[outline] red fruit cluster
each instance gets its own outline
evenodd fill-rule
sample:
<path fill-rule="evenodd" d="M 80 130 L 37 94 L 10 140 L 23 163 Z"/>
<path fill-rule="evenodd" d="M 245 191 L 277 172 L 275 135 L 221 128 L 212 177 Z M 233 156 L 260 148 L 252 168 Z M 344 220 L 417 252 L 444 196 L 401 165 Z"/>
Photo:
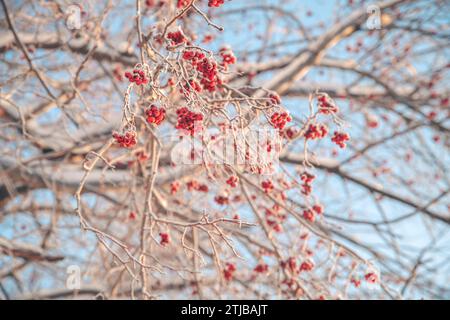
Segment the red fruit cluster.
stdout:
<path fill-rule="evenodd" d="M 318 108 L 320 113 L 324 114 L 328 114 L 337 113 L 339 110 L 337 106 L 335 105 L 334 101 L 329 98 L 328 96 L 324 95 L 320 95 L 318 98 Z"/>
<path fill-rule="evenodd" d="M 159 233 L 161 240 L 160 238 L 160 243 L 163 247 L 164 246 L 170 243 L 170 238 L 168 233 L 161 233 L 163 232 Z"/>
<path fill-rule="evenodd" d="M 328 133 L 328 129 L 326 125 L 322 124 L 310 124 L 308 128 L 305 133 L 305 139 L 310 139 L 312 140 L 317 139 L 321 139 L 325 137 Z"/>
<path fill-rule="evenodd" d="M 193 50 L 188 50 L 183 52 L 182 58 L 187 61 L 189 61 L 194 68 L 200 73 L 201 78 L 200 82 L 205 90 L 212 92 L 216 90 L 216 87 L 222 84 L 222 81 L 218 75 L 218 71 L 217 64 L 214 60 L 206 58 L 205 54 L 201 52 Z"/>
<path fill-rule="evenodd" d="M 125 72 L 125 76 L 129 81 L 133 83 L 133 82 L 137 84 L 135 85 L 147 84 L 149 80 L 145 75 L 144 71 L 136 69 L 134 69 L 132 73 L 130 72 Z"/>
<path fill-rule="evenodd" d="M 208 0 L 208 6 L 211 7 L 219 7 L 224 4 L 224 0 Z"/>
<path fill-rule="evenodd" d="M 357 288 L 361 285 L 361 280 L 351 277 L 353 278 L 349 281 Z"/>
<path fill-rule="evenodd" d="M 269 180 L 266 180 L 262 182 L 261 185 L 264 190 L 265 193 L 268 193 L 274 189 L 274 187 L 273 183 Z"/>
<path fill-rule="evenodd" d="M 368 281 L 370 283 L 376 283 L 378 281 L 378 277 L 376 273 L 372 272 L 369 272 L 364 276 L 367 282 Z"/>
<path fill-rule="evenodd" d="M 201 122 L 203 119 L 203 115 L 200 113 L 196 113 L 191 111 L 186 107 L 181 107 L 183 108 L 179 108 L 176 112 L 178 116 L 178 120 L 176 126 L 177 130 L 178 129 L 186 130 L 190 135 L 194 135 L 195 131 L 199 129 L 197 124 L 195 123 Z"/>
<path fill-rule="evenodd" d="M 202 91 L 202 87 L 201 86 L 196 80 L 192 79 L 191 79 L 185 84 L 184 89 L 188 92 L 192 91 L 191 90 L 191 88 L 195 91 L 200 93 Z"/>
<path fill-rule="evenodd" d="M 289 257 L 286 261 L 282 261 L 281 263 L 281 267 L 285 269 L 286 268 L 288 268 L 293 274 L 297 274 L 298 272 L 297 262 L 295 258 L 293 257 Z"/>
<path fill-rule="evenodd" d="M 177 193 L 181 185 L 180 184 L 178 181 L 175 181 L 170 184 L 170 192 L 172 195 Z"/>
<path fill-rule="evenodd" d="M 324 212 L 324 208 L 321 204 L 317 204 L 312 207 L 312 208 L 314 212 L 318 214 L 322 214 Z"/>
<path fill-rule="evenodd" d="M 128 131 L 124 134 L 120 134 L 116 132 L 113 133 L 113 137 L 118 144 L 122 147 L 126 148 L 130 148 L 136 145 L 137 141 L 136 137 L 136 133 L 132 131 Z"/>
<path fill-rule="evenodd" d="M 223 48 L 220 50 L 220 54 L 222 58 L 221 66 L 223 66 L 226 71 L 228 69 L 228 65 L 237 63 L 236 62 L 236 58 L 231 50 L 227 48 Z"/>
<path fill-rule="evenodd" d="M 225 280 L 229 281 L 232 280 L 235 270 L 236 272 L 236 268 L 235 264 L 226 262 L 226 267 L 223 272 Z"/>
<path fill-rule="evenodd" d="M 178 0 L 177 3 L 177 8 L 180 8 L 178 9 L 186 7 L 189 3 L 189 0 Z"/>
<path fill-rule="evenodd" d="M 303 172 L 300 177 L 303 182 L 302 186 L 302 190 L 301 192 L 305 195 L 309 195 L 312 191 L 312 183 L 315 178 L 315 176 L 307 172 Z"/>
<path fill-rule="evenodd" d="M 217 63 L 210 59 L 204 58 L 196 65 L 196 69 L 201 73 L 202 78 L 200 81 L 204 89 L 212 92 L 216 90 L 216 88 L 222 84 L 222 79 L 218 75 Z"/>
<path fill-rule="evenodd" d="M 303 211 L 303 217 L 307 220 L 313 222 L 315 221 L 315 216 L 314 212 L 310 209 L 307 209 Z"/>
<path fill-rule="evenodd" d="M 187 187 L 189 191 L 195 190 L 197 191 L 204 192 L 208 192 L 209 189 L 207 185 L 203 184 L 199 184 L 196 180 L 192 180 L 188 182 L 187 183 Z"/>
<path fill-rule="evenodd" d="M 286 123 L 292 121 L 292 119 L 287 112 L 283 112 L 279 113 L 280 112 L 276 112 L 272 114 L 271 119 L 271 124 L 276 128 L 280 130 L 281 130 L 285 127 Z"/>
<path fill-rule="evenodd" d="M 232 187 L 233 188 L 235 188 L 237 185 L 238 181 L 238 177 L 234 176 L 230 176 L 226 181 L 226 183 Z"/>
<path fill-rule="evenodd" d="M 279 213 L 280 207 L 276 205 L 274 205 L 272 209 L 266 208 L 265 212 L 266 218 L 266 222 L 273 230 L 277 232 L 281 232 L 283 230 L 282 228 L 282 224 L 285 219 L 286 219 L 286 215 L 281 214 Z"/>
<path fill-rule="evenodd" d="M 302 262 L 300 266 L 300 271 L 311 271 L 314 267 L 314 265 L 312 261 L 308 260 L 303 262 Z"/>
<path fill-rule="evenodd" d="M 254 268 L 255 273 L 256 272 L 259 273 L 266 273 L 268 272 L 268 268 L 269 268 L 267 264 L 263 263 L 259 264 Z"/>
<path fill-rule="evenodd" d="M 146 117 L 146 121 L 150 124 L 160 125 L 165 118 L 165 116 L 166 112 L 164 108 L 159 108 L 155 105 L 151 105 L 145 112 Z"/>
<path fill-rule="evenodd" d="M 280 105 L 281 104 L 281 100 L 280 96 L 276 93 L 271 93 L 269 96 L 271 102 L 276 105 Z"/>
<path fill-rule="evenodd" d="M 298 132 L 295 128 L 291 127 L 287 128 L 284 132 L 284 137 L 285 137 L 290 140 L 294 138 L 294 137 Z"/>
<path fill-rule="evenodd" d="M 337 132 L 335 131 L 333 136 L 331 139 L 331 141 L 338 145 L 340 148 L 344 148 L 346 147 L 346 143 L 344 143 L 350 139 L 350 138 L 349 134 L 341 132 Z"/>
<path fill-rule="evenodd" d="M 136 218 L 136 213 L 134 212 L 129 212 L 128 218 L 131 220 L 135 220 Z"/>
<path fill-rule="evenodd" d="M 182 58 L 185 60 L 190 61 L 190 62 L 194 67 L 198 65 L 197 64 L 205 58 L 205 54 L 203 52 L 192 50 L 187 50 L 183 52 Z"/>
<path fill-rule="evenodd" d="M 187 39 L 180 29 L 177 31 L 168 33 L 167 36 L 168 39 L 171 40 L 171 45 L 178 45 L 187 41 Z"/>
<path fill-rule="evenodd" d="M 214 198 L 215 202 L 219 204 L 220 205 L 225 205 L 229 204 L 229 198 L 225 196 L 219 195 Z"/>

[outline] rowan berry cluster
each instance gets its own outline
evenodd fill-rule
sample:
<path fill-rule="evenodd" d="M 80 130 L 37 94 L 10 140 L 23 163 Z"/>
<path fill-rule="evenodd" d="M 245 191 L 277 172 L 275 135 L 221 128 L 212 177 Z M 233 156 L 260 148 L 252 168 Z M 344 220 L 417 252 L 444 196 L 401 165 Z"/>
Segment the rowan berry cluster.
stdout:
<path fill-rule="evenodd" d="M 192 79 L 191 79 L 184 85 L 184 89 L 188 92 L 192 91 L 191 90 L 191 88 L 195 91 L 200 93 L 202 91 L 202 87 L 201 86 L 196 80 Z"/>
<path fill-rule="evenodd" d="M 196 66 L 197 71 L 199 71 L 202 77 L 200 81 L 204 89 L 210 92 L 216 91 L 216 88 L 222 84 L 222 79 L 219 77 L 218 72 L 217 64 L 213 59 L 203 58 Z"/>
<path fill-rule="evenodd" d="M 300 271 L 311 271 L 314 267 L 314 263 L 312 261 L 308 260 L 307 260 L 303 262 L 302 262 L 300 266 Z"/>
<path fill-rule="evenodd" d="M 226 70 L 228 69 L 228 65 L 237 63 L 236 62 L 236 58 L 230 48 L 223 48 L 221 49 L 220 50 L 220 55 L 222 58 L 221 66 Z"/>
<path fill-rule="evenodd" d="M 201 192 L 208 192 L 209 190 L 208 186 L 205 184 L 201 184 L 197 182 L 199 181 L 194 180 L 190 180 L 192 181 L 187 182 L 187 187 L 189 191 L 195 190 Z"/>
<path fill-rule="evenodd" d="M 323 207 L 320 205 L 315 205 L 311 208 L 313 209 L 305 209 L 303 212 L 303 217 L 307 220 L 313 222 L 315 221 L 315 218 L 316 214 L 322 214 L 323 212 Z"/>
<path fill-rule="evenodd" d="M 266 180 L 261 183 L 261 187 L 263 188 L 265 193 L 268 193 L 274 189 L 274 187 L 273 183 L 269 180 Z"/>
<path fill-rule="evenodd" d="M 268 271 L 268 267 L 269 269 L 268 265 L 264 263 L 261 263 L 257 265 L 254 269 L 255 272 L 258 273 L 267 273 Z"/>
<path fill-rule="evenodd" d="M 170 184 L 170 192 L 172 195 L 177 193 L 179 190 L 181 185 L 180 182 L 176 181 L 175 181 Z"/>
<path fill-rule="evenodd" d="M 166 112 L 164 108 L 159 108 L 155 105 L 151 105 L 145 112 L 146 117 L 146 121 L 150 124 L 160 125 L 165 118 L 165 116 Z"/>
<path fill-rule="evenodd" d="M 126 148 L 130 148 L 136 145 L 137 141 L 136 137 L 136 133 L 133 131 L 128 131 L 124 134 L 120 134 L 116 132 L 113 133 L 113 137 L 118 144 L 122 147 Z"/>
<path fill-rule="evenodd" d="M 170 243 L 170 238 L 168 233 L 165 233 L 161 232 L 160 234 L 159 232 L 160 238 L 160 243 L 163 247 L 164 246 Z"/>
<path fill-rule="evenodd" d="M 285 219 L 286 219 L 286 215 L 280 214 L 279 210 L 281 209 L 276 205 L 274 205 L 272 209 L 266 208 L 265 212 L 266 218 L 266 223 L 276 232 L 281 232 L 282 230 L 282 224 Z"/>
<path fill-rule="evenodd" d="M 276 128 L 282 130 L 288 122 L 292 121 L 292 119 L 287 112 L 283 112 L 279 113 L 280 112 L 276 112 L 272 114 L 271 119 L 271 123 L 275 129 Z"/>
<path fill-rule="evenodd" d="M 224 0 L 208 0 L 208 6 L 211 7 L 219 7 L 224 4 Z"/>
<path fill-rule="evenodd" d="M 314 213 L 311 209 L 307 209 L 303 211 L 303 217 L 307 220 L 313 222 L 315 221 L 315 217 Z"/>
<path fill-rule="evenodd" d="M 205 58 L 205 54 L 203 52 L 192 50 L 187 50 L 183 52 L 182 58 L 185 60 L 190 61 L 191 65 L 195 67 L 198 63 L 200 61 L 204 59 Z"/>
<path fill-rule="evenodd" d="M 226 181 L 227 184 L 231 186 L 230 187 L 234 188 L 237 187 L 238 179 L 238 177 L 234 176 L 230 176 Z"/>
<path fill-rule="evenodd" d="M 290 127 L 286 129 L 283 132 L 283 137 L 288 138 L 286 139 L 292 140 L 294 137 L 298 132 L 298 130 L 293 127 Z"/>
<path fill-rule="evenodd" d="M 300 177 L 303 183 L 301 186 L 302 188 L 302 193 L 305 195 L 309 195 L 312 191 L 312 183 L 315 178 L 315 176 L 307 172 L 303 172 Z"/>
<path fill-rule="evenodd" d="M 195 132 L 195 131 L 200 129 L 197 124 L 203 120 L 203 114 L 190 111 L 187 107 L 181 107 L 183 108 L 179 108 L 176 112 L 178 117 L 177 125 L 176 123 L 176 128 L 179 129 L 185 130 L 187 131 L 189 135 L 193 136 Z"/>
<path fill-rule="evenodd" d="M 336 113 L 340 110 L 338 108 L 332 99 L 328 96 L 324 94 L 322 94 L 318 96 L 318 109 L 320 113 L 325 114 L 331 114 Z"/>
<path fill-rule="evenodd" d="M 372 283 L 372 284 L 377 282 L 378 281 L 378 277 L 376 273 L 372 272 L 369 272 L 364 276 L 367 282 Z"/>
<path fill-rule="evenodd" d="M 181 30 L 176 31 L 167 33 L 167 37 L 170 41 L 171 39 L 171 45 L 173 46 L 181 44 L 188 41 L 187 40 L 187 39 Z"/>
<path fill-rule="evenodd" d="M 219 195 L 214 198 L 214 199 L 217 204 L 221 205 L 225 205 L 229 204 L 229 198 L 227 196 Z"/>
<path fill-rule="evenodd" d="M 273 93 L 269 94 L 269 97 L 272 104 L 279 105 L 281 104 L 281 97 L 276 93 Z"/>
<path fill-rule="evenodd" d="M 131 72 L 125 72 L 125 77 L 131 82 L 136 84 L 137 85 L 146 84 L 150 81 L 149 80 L 145 75 L 144 71 L 142 70 L 135 69 Z"/>
<path fill-rule="evenodd" d="M 326 125 L 322 124 L 310 124 L 304 135 L 305 137 L 305 139 L 310 139 L 312 140 L 317 139 L 321 139 L 325 137 L 328 133 L 328 129 Z"/>
<path fill-rule="evenodd" d="M 344 143 L 350 139 L 350 138 L 349 134 L 335 131 L 333 136 L 331 139 L 331 141 L 338 145 L 340 148 L 344 148 L 346 147 L 346 143 Z"/>
<path fill-rule="evenodd" d="M 225 280 L 229 281 L 233 279 L 234 272 L 237 270 L 235 264 L 233 263 L 228 263 L 227 261 L 225 269 L 223 271 L 224 276 Z"/>
<path fill-rule="evenodd" d="M 186 7 L 189 3 L 189 0 L 178 0 L 177 3 L 177 7 L 178 9 Z"/>

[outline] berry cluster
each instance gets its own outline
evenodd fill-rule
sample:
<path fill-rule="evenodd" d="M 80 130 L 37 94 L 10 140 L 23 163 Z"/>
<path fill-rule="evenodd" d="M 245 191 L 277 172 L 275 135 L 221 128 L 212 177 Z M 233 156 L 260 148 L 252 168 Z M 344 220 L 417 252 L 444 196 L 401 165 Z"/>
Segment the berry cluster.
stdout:
<path fill-rule="evenodd" d="M 367 282 L 372 283 L 372 284 L 377 282 L 378 281 L 378 277 L 376 273 L 372 272 L 369 272 L 364 276 Z"/>
<path fill-rule="evenodd" d="M 155 105 L 151 105 L 145 112 L 146 117 L 146 121 L 150 124 L 160 125 L 165 118 L 165 116 L 166 112 L 164 108 L 159 108 Z"/>
<path fill-rule="evenodd" d="M 205 54 L 203 52 L 192 50 L 187 50 L 183 52 L 182 58 L 185 60 L 190 61 L 190 62 L 194 67 L 198 65 L 197 64 L 205 58 Z"/>
<path fill-rule="evenodd" d="M 164 246 L 170 243 L 170 238 L 168 233 L 161 233 L 163 232 L 159 233 L 160 237 L 160 243 L 163 247 Z"/>
<path fill-rule="evenodd" d="M 272 114 L 271 119 L 271 124 L 276 128 L 280 130 L 281 130 L 285 127 L 286 123 L 292 121 L 292 119 L 287 112 L 283 112 L 279 113 L 280 112 L 276 112 Z"/>
<path fill-rule="evenodd" d="M 186 7 L 189 3 L 189 0 L 178 0 L 177 3 L 177 7 L 178 9 Z"/>
<path fill-rule="evenodd" d="M 238 181 L 238 177 L 234 176 L 230 176 L 226 181 L 226 183 L 232 187 L 233 188 L 235 188 L 237 185 Z"/>
<path fill-rule="evenodd" d="M 177 31 L 168 33 L 167 36 L 168 39 L 171 40 L 171 45 L 173 46 L 181 44 L 187 41 L 187 39 L 181 30 L 179 30 Z"/>
<path fill-rule="evenodd" d="M 302 187 L 302 192 L 304 195 L 308 195 L 311 193 L 312 189 L 312 183 L 315 178 L 315 176 L 307 172 L 303 172 L 300 177 L 303 182 Z"/>
<path fill-rule="evenodd" d="M 178 181 L 175 181 L 170 184 L 170 192 L 172 195 L 177 193 L 178 192 L 181 185 Z"/>
<path fill-rule="evenodd" d="M 198 51 L 192 50 L 188 50 L 183 52 L 182 58 L 187 61 L 201 74 L 201 78 L 200 82 L 204 89 L 210 92 L 215 91 L 218 86 L 222 84 L 222 79 L 218 76 L 218 72 L 217 63 L 213 60 L 206 57 L 204 53 Z"/>
<path fill-rule="evenodd" d="M 191 79 L 184 85 L 184 89 L 188 92 L 192 91 L 191 90 L 191 88 L 195 91 L 200 93 L 202 91 L 202 87 L 201 86 L 196 80 L 192 79 Z"/>
<path fill-rule="evenodd" d="M 225 280 L 229 281 L 233 279 L 234 272 L 236 271 L 236 267 L 235 264 L 226 262 L 226 267 L 223 271 L 224 276 Z"/>
<path fill-rule="evenodd" d="M 204 58 L 196 65 L 196 69 L 200 72 L 202 76 L 201 83 L 204 89 L 212 92 L 216 90 L 216 88 L 222 84 L 222 79 L 218 75 L 217 63 L 210 59 Z"/>
<path fill-rule="evenodd" d="M 320 113 L 325 114 L 330 114 L 337 113 L 339 110 L 337 106 L 335 104 L 333 100 L 326 95 L 324 94 L 318 96 L 318 108 Z"/>
<path fill-rule="evenodd" d="M 176 128 L 179 129 L 185 130 L 187 131 L 189 135 L 193 136 L 195 132 L 199 130 L 200 129 L 198 125 L 198 123 L 202 121 L 204 116 L 200 113 L 196 113 L 191 111 L 186 107 L 181 107 L 183 108 L 179 108 L 176 112 L 178 117 L 177 125 L 176 123 Z"/>
<path fill-rule="evenodd" d="M 286 215 L 281 214 L 279 213 L 280 207 L 276 205 L 274 205 L 272 209 L 266 208 L 265 212 L 266 218 L 266 223 L 276 232 L 281 232 L 282 230 L 282 224 L 285 219 L 286 219 Z"/>
<path fill-rule="evenodd" d="M 293 127 L 290 127 L 285 130 L 284 129 L 283 136 L 286 138 L 290 140 L 292 140 L 294 137 L 298 132 L 298 130 Z"/>
<path fill-rule="evenodd" d="M 320 205 L 315 205 L 311 208 L 313 209 L 305 209 L 303 212 L 303 217 L 307 220 L 313 222 L 315 221 L 315 215 L 318 214 L 322 214 L 323 212 L 323 207 Z"/>
<path fill-rule="evenodd" d="M 192 180 L 188 182 L 187 183 L 187 187 L 189 191 L 195 190 L 201 192 L 208 192 L 209 189 L 207 185 L 203 184 L 199 184 L 196 180 Z"/>
<path fill-rule="evenodd" d="M 208 6 L 211 7 L 219 7 L 224 4 L 224 0 L 208 0 Z"/>
<path fill-rule="evenodd" d="M 315 217 L 314 213 L 311 209 L 307 209 L 303 211 L 303 217 L 307 220 L 311 222 L 314 222 L 315 221 Z"/>
<path fill-rule="evenodd" d="M 113 133 L 113 137 L 118 144 L 122 147 L 126 148 L 130 148 L 136 145 L 137 141 L 136 137 L 136 133 L 132 131 L 128 131 L 124 134 L 120 134 L 116 132 Z"/>
<path fill-rule="evenodd" d="M 254 269 L 255 272 L 258 273 L 267 273 L 268 271 L 268 267 L 269 269 L 268 265 L 264 263 L 261 263 L 257 265 Z"/>
<path fill-rule="evenodd" d="M 271 103 L 276 105 L 280 105 L 281 103 L 281 97 L 276 93 L 271 93 L 269 96 Z"/>
<path fill-rule="evenodd" d="M 331 139 L 331 141 L 338 145 L 340 148 L 344 148 L 346 147 L 346 143 L 344 143 L 350 139 L 350 138 L 349 134 L 341 132 L 337 132 L 335 131 L 333 136 Z"/>
<path fill-rule="evenodd" d="M 328 129 L 326 125 L 322 124 L 310 124 L 308 128 L 305 133 L 305 139 L 309 139 L 313 140 L 316 139 L 321 139 L 325 137 L 328 133 Z"/>
<path fill-rule="evenodd" d="M 131 211 L 132 212 L 129 212 L 128 218 L 131 220 L 135 220 L 137 216 L 135 212 Z"/>
<path fill-rule="evenodd" d="M 311 271 L 314 267 L 314 265 L 312 261 L 308 260 L 303 262 L 302 262 L 300 266 L 300 271 Z"/>
<path fill-rule="evenodd" d="M 236 62 L 236 58 L 231 50 L 227 48 L 224 48 L 220 49 L 220 54 L 222 58 L 221 66 L 226 70 L 228 69 L 228 65 L 237 63 Z"/>
<path fill-rule="evenodd" d="M 132 73 L 130 72 L 125 72 L 125 76 L 129 81 L 133 83 L 133 81 L 136 85 L 147 84 L 149 80 L 145 75 L 144 71 L 142 70 L 134 69 Z"/>
<path fill-rule="evenodd" d="M 214 198 L 215 202 L 219 204 L 220 205 L 225 205 L 229 204 L 229 198 L 226 196 L 219 195 Z"/>
<path fill-rule="evenodd" d="M 282 261 L 281 263 L 281 267 L 284 269 L 288 269 L 291 273 L 296 274 L 298 273 L 297 261 L 296 260 L 294 257 L 289 257 L 286 261 Z"/>
<path fill-rule="evenodd" d="M 264 190 L 265 193 L 268 193 L 274 189 L 274 187 L 273 183 L 269 180 L 266 180 L 262 182 L 261 185 Z"/>

